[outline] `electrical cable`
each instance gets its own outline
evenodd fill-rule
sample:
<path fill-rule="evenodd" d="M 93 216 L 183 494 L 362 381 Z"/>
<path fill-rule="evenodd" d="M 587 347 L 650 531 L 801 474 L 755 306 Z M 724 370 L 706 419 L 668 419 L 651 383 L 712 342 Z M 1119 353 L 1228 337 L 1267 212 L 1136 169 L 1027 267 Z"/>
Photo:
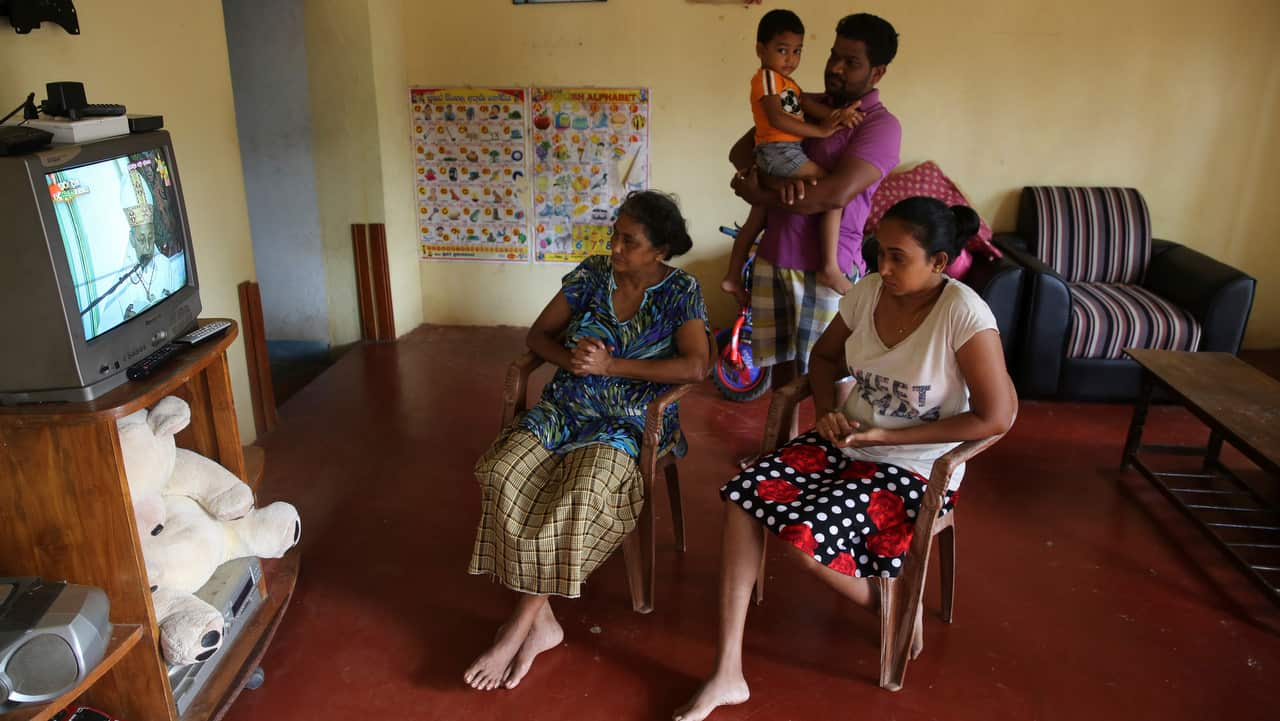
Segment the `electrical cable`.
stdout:
<path fill-rule="evenodd" d="M 19 106 L 2 118 L 0 118 L 0 124 L 3 124 L 20 111 L 34 104 L 35 93 L 31 92 L 27 97 Z"/>

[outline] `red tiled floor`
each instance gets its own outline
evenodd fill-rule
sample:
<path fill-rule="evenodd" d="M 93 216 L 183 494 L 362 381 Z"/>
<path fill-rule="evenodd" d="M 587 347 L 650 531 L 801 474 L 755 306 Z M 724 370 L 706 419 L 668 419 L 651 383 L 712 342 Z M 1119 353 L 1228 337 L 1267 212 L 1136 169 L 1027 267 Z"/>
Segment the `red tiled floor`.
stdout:
<path fill-rule="evenodd" d="M 663 719 L 692 693 L 712 660 L 720 512 L 716 488 L 757 444 L 768 399 L 740 405 L 720 399 L 708 384 L 685 401 L 681 412 L 692 450 L 680 467 L 690 534 L 687 554 L 673 552 L 665 498 L 659 498 L 658 602 L 652 616 L 631 612 L 621 558 L 612 559 L 593 576 L 582 599 L 552 601 L 567 634 L 563 646 L 543 655 L 518 690 L 481 693 L 464 687 L 460 672 L 485 645 L 512 605 L 512 594 L 484 579 L 465 574 L 480 497 L 470 467 L 495 434 L 504 366 L 523 348 L 519 329 L 421 328 L 397 344 L 356 348 L 282 408 L 283 426 L 265 440 L 268 467 L 259 502 L 290 499 L 303 515 L 302 573 L 292 605 L 265 659 L 266 685 L 243 693 L 226 718 L 230 721 L 289 719 Z M 960 510 L 956 621 L 948 627 L 937 618 L 936 579 L 927 591 L 925 652 L 908 669 L 904 691 L 894 694 L 876 688 L 878 622 L 848 605 L 782 557 L 771 553 L 768 598 L 748 619 L 745 667 L 753 699 L 712 719 L 1125 719 L 1275 719 L 1280 712 L 1280 615 L 1135 473 L 1116 471 L 1130 412 L 1128 406 L 1027 402 L 1010 436 L 971 465 Z M 1205 435 L 1195 419 L 1174 407 L 1157 407 L 1148 424 L 1149 434 L 1170 440 L 1201 441 Z"/>

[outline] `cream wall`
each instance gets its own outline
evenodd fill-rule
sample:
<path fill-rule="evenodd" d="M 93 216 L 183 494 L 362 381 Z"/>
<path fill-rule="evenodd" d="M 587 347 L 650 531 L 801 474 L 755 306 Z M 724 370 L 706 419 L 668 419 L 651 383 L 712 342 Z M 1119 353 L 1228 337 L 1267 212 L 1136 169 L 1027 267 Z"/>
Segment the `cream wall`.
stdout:
<path fill-rule="evenodd" d="M 1254 274 L 1261 285 L 1245 344 L 1254 347 L 1280 346 L 1280 264 L 1273 249 L 1279 231 L 1280 161 L 1280 53 L 1273 46 L 1280 29 L 1280 4 L 1272 0 L 1171 0 L 1157 4 L 1128 0 L 972 0 L 968 3 L 787 0 L 807 25 L 808 54 L 796 78 L 806 88 L 821 87 L 821 70 L 837 19 L 848 12 L 869 11 L 890 19 L 901 34 L 901 51 L 882 84 L 884 102 L 904 123 L 904 163 L 933 159 L 957 179 L 996 229 L 1012 229 L 1018 190 L 1023 184 L 1117 184 L 1141 188 L 1151 206 L 1155 235 L 1185 243 Z M 727 255 L 728 241 L 716 232 L 718 225 L 745 217 L 745 209 L 728 191 L 727 147 L 750 123 L 745 86 L 757 63 L 753 54 L 755 25 L 766 6 L 701 5 L 678 0 L 619 0 L 578 5 L 513 6 L 509 0 L 390 2 L 400 13 L 407 82 L 419 85 L 567 84 L 648 86 L 653 90 L 653 186 L 679 194 L 691 225 L 696 249 L 680 261 L 703 281 L 716 320 L 725 321 L 732 311 L 715 287 Z M 556 288 L 565 266 L 521 267 L 423 261 L 420 265 L 424 316 L 428 322 L 472 324 L 528 324 Z"/>
<path fill-rule="evenodd" d="M 382 187 L 370 37 L 367 4 L 348 0 L 304 0 L 304 24 L 311 95 L 312 150 L 315 161 L 316 191 L 326 275 L 331 343 L 339 347 L 361 339 L 350 224 L 382 221 Z"/>
<path fill-rule="evenodd" d="M 401 336 L 423 323 L 421 279 L 417 261 L 419 250 L 416 227 L 412 160 L 407 151 L 410 132 L 407 93 L 408 82 L 404 60 L 405 52 L 401 30 L 402 17 L 396 4 L 375 0 L 368 0 L 370 33 L 372 38 L 371 58 L 375 83 L 384 213 L 395 326 Z"/>
<path fill-rule="evenodd" d="M 421 282 L 416 264 L 417 252 L 412 200 L 412 160 L 408 153 L 409 122 L 399 5 L 381 0 L 304 0 L 304 20 L 310 89 L 317 195 L 326 269 L 332 343 L 341 346 L 361 339 L 350 228 L 353 223 L 385 222 L 396 331 L 403 335 L 422 323 Z"/>
<path fill-rule="evenodd" d="M 219 2 L 176 3 L 147 0 L 81 0 L 76 4 L 82 34 L 74 37 L 50 22 L 28 35 L 16 35 L 5 21 L 0 30 L 0 94 L 6 112 L 33 90 L 43 100 L 46 81 L 75 80 L 83 82 L 90 102 L 121 102 L 134 112 L 162 114 L 173 141 L 181 173 L 200 279 L 203 315 L 239 319 L 237 284 L 255 277 L 221 6 Z M 235 341 L 228 354 L 242 442 L 249 443 L 255 439 L 243 343 Z"/>

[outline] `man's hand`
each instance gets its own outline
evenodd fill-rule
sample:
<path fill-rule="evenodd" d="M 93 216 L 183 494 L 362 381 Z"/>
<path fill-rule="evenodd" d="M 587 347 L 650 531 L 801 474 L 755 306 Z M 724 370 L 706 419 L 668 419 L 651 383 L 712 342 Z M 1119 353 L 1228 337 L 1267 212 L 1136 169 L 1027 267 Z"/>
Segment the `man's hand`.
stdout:
<path fill-rule="evenodd" d="M 817 179 L 777 178 L 770 176 L 767 180 L 767 186 L 776 191 L 779 202 L 786 206 L 792 205 L 805 197 L 806 188 L 817 185 Z"/>
<path fill-rule="evenodd" d="M 805 187 L 818 184 L 816 179 L 807 180 L 791 178 L 777 178 L 770 176 L 764 179 L 769 187 L 762 187 L 761 178 L 754 167 L 745 173 L 737 172 L 731 180 L 730 186 L 738 196 L 751 205 L 759 205 L 771 201 L 776 197 L 784 206 L 793 204 L 796 200 L 804 198 Z M 770 191 L 776 191 L 775 197 Z"/>
<path fill-rule="evenodd" d="M 736 171 L 730 182 L 730 186 L 737 196 L 749 204 L 755 205 L 761 202 L 761 195 L 763 191 L 759 184 L 759 178 L 755 166 L 751 166 L 746 171 Z"/>
<path fill-rule="evenodd" d="M 613 349 L 607 346 L 599 338 L 589 337 L 583 337 L 574 347 L 571 351 L 571 367 L 574 374 L 579 376 L 594 375 L 610 375 L 609 368 L 613 358 L 611 354 Z"/>

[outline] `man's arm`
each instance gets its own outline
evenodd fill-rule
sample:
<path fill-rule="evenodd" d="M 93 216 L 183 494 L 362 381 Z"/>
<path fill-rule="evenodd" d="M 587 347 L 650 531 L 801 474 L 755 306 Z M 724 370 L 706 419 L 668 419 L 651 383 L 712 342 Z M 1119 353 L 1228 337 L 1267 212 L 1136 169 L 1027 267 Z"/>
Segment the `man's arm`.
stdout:
<path fill-rule="evenodd" d="M 729 161 L 740 173 L 744 173 L 754 165 L 754 128 L 750 128 L 732 147 L 729 154 Z"/>
<path fill-rule="evenodd" d="M 764 180 L 765 187 L 755 172 L 735 176 L 731 184 L 735 192 L 749 204 L 781 209 L 798 214 L 809 215 L 845 207 L 855 197 L 882 177 L 882 172 L 872 164 L 853 155 L 844 155 L 829 175 L 817 181 L 803 181 L 792 179 Z M 773 182 L 778 183 L 776 191 L 768 186 Z"/>
<path fill-rule="evenodd" d="M 853 120 L 852 124 L 855 125 L 862 120 L 862 114 L 859 110 L 861 99 L 843 108 L 835 108 L 822 103 L 814 96 L 810 94 L 801 94 L 801 103 L 802 111 L 807 115 L 820 121 L 825 120 L 833 114 L 840 113 Z"/>

